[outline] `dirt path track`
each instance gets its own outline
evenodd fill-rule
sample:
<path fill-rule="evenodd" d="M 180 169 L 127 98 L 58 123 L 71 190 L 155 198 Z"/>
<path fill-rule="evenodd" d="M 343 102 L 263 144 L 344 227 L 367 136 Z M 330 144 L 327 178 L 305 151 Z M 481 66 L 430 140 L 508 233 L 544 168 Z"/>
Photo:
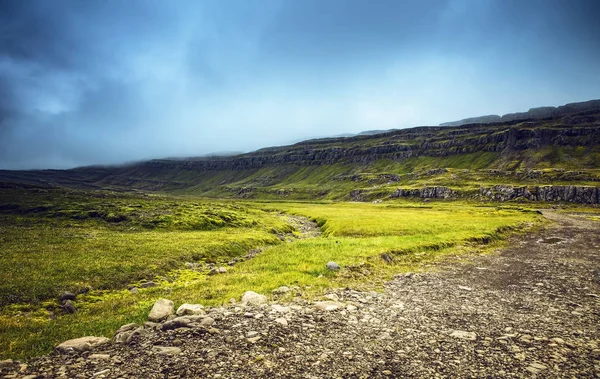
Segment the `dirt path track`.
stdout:
<path fill-rule="evenodd" d="M 52 355 L 33 362 L 22 375 L 45 377 L 75 377 L 138 378 L 211 377 L 227 378 L 284 377 L 311 378 L 448 377 L 545 377 L 567 378 L 600 377 L 600 223 L 547 211 L 544 215 L 557 223 L 535 235 L 515 237 L 507 248 L 498 254 L 474 257 L 467 262 L 447 261 L 434 273 L 401 276 L 390 282 L 383 294 L 339 290 L 329 296 L 344 303 L 344 308 L 333 311 L 315 310 L 313 305 L 303 304 L 283 308 L 276 306 L 213 309 L 209 314 L 215 321 L 213 328 L 182 328 L 166 332 L 150 330 L 127 345 L 110 344 L 82 354 Z M 157 345 L 179 347 L 183 353 L 177 355 L 159 355 L 152 347 Z M 91 353 L 110 355 L 101 359 L 89 357 Z M 287 326 L 281 325 L 281 318 L 286 318 Z"/>

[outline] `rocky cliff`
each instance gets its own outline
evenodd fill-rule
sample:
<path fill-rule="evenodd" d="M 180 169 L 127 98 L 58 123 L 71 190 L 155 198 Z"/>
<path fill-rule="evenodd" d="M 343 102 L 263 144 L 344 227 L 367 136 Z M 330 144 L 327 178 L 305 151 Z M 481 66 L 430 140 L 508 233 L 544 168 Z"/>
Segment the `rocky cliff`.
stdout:
<path fill-rule="evenodd" d="M 523 200 L 549 202 L 568 202 L 584 204 L 600 204 L 600 187 L 590 186 L 557 185 L 547 186 L 523 186 L 497 185 L 489 187 L 481 187 L 478 194 L 453 190 L 447 187 L 436 186 L 434 187 L 424 187 L 420 189 L 405 189 L 399 188 L 390 195 L 390 198 L 398 198 L 402 197 L 428 199 L 441 199 L 474 198 L 497 201 Z"/>
<path fill-rule="evenodd" d="M 557 107 L 544 107 L 532 108 L 526 112 L 512 113 L 501 116 L 496 115 L 492 115 L 468 118 L 457 121 L 443 123 L 439 126 L 459 126 L 469 124 L 480 124 L 506 122 L 520 120 L 529 120 L 562 117 L 570 114 L 584 112 L 594 112 L 600 110 L 600 100 L 591 100 L 584 102 L 572 103 Z"/>

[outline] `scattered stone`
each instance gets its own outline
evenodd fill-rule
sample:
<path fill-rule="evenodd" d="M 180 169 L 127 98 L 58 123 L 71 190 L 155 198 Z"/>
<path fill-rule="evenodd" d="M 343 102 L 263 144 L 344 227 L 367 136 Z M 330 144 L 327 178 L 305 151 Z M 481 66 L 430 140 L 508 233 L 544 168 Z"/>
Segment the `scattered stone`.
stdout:
<path fill-rule="evenodd" d="M 76 299 L 76 295 L 74 293 L 67 291 L 65 291 L 60 295 L 59 300 L 61 302 L 68 300 L 74 300 Z"/>
<path fill-rule="evenodd" d="M 137 287 L 133 287 L 129 289 L 129 292 L 132 294 L 139 294 L 139 289 Z"/>
<path fill-rule="evenodd" d="M 190 327 L 191 321 L 192 320 L 182 317 L 178 318 L 176 318 L 172 320 L 169 320 L 164 323 L 163 323 L 161 328 L 163 331 L 174 330 L 180 328 L 186 328 Z"/>
<path fill-rule="evenodd" d="M 282 286 L 272 290 L 273 294 L 277 294 L 279 295 L 287 293 L 291 291 L 292 290 L 288 287 L 286 286 Z"/>
<path fill-rule="evenodd" d="M 336 271 L 341 269 L 341 267 L 335 262 L 331 261 L 326 264 L 326 268 L 329 270 Z"/>
<path fill-rule="evenodd" d="M 283 326 L 288 326 L 288 321 L 284 318 L 277 318 L 273 321 Z"/>
<path fill-rule="evenodd" d="M 206 317 L 201 321 L 200 325 L 204 327 L 208 327 L 214 324 L 215 322 L 216 321 L 212 318 L 210 317 Z"/>
<path fill-rule="evenodd" d="M 93 374 L 92 377 L 101 376 L 101 375 L 108 374 L 110 371 L 110 369 L 106 369 L 101 371 L 100 371 Z"/>
<path fill-rule="evenodd" d="M 339 302 L 331 301 L 323 301 L 315 303 L 315 308 L 319 310 L 326 311 L 332 311 L 340 309 L 344 307 L 344 304 Z"/>
<path fill-rule="evenodd" d="M 88 358 L 88 359 L 93 360 L 110 360 L 110 355 L 108 354 L 91 354 Z"/>
<path fill-rule="evenodd" d="M 174 304 L 171 300 L 165 299 L 160 299 L 155 302 L 152 308 L 148 317 L 150 321 L 158 322 L 162 321 L 166 319 L 173 314 L 174 308 Z"/>
<path fill-rule="evenodd" d="M 528 371 L 534 374 L 536 374 L 547 369 L 547 366 L 543 364 L 539 363 L 532 363 L 525 369 Z"/>
<path fill-rule="evenodd" d="M 258 336 L 254 337 L 245 339 L 250 343 L 254 343 L 258 342 L 261 338 L 261 336 Z"/>
<path fill-rule="evenodd" d="M 148 288 L 157 287 L 158 285 L 158 284 L 152 281 L 148 281 L 140 285 L 141 288 Z"/>
<path fill-rule="evenodd" d="M 324 297 L 330 300 L 335 301 L 336 301 L 336 302 L 340 300 L 338 295 L 336 294 L 326 294 Z"/>
<path fill-rule="evenodd" d="M 550 341 L 559 345 L 561 345 L 565 344 L 565 343 L 564 339 L 557 337 L 553 338 L 551 338 Z"/>
<path fill-rule="evenodd" d="M 57 346 L 56 350 L 62 353 L 73 351 L 81 352 L 83 351 L 90 350 L 96 347 L 109 342 L 108 338 L 104 337 L 86 336 L 87 337 L 82 337 L 65 341 Z"/>
<path fill-rule="evenodd" d="M 474 332 L 470 332 L 459 330 L 454 330 L 448 334 L 452 337 L 453 337 L 466 340 L 475 341 L 477 338 L 477 334 Z"/>
<path fill-rule="evenodd" d="M 62 309 L 64 313 L 71 314 L 75 313 L 77 310 L 75 306 L 71 300 L 66 300 L 62 302 L 61 309 Z"/>
<path fill-rule="evenodd" d="M 199 304 L 192 304 L 184 303 L 177 309 L 176 313 L 178 316 L 193 315 L 201 315 L 205 314 L 205 313 L 203 305 Z"/>
<path fill-rule="evenodd" d="M 134 323 L 130 323 L 122 326 L 117 330 L 112 340 L 116 343 L 129 343 L 134 335 L 141 334 L 143 328 L 138 325 Z"/>
<path fill-rule="evenodd" d="M 182 353 L 182 352 L 181 348 L 177 347 L 167 346 L 155 346 L 151 349 L 158 355 L 178 355 Z"/>
<path fill-rule="evenodd" d="M 217 269 L 217 273 L 222 274 L 227 272 L 227 269 L 224 267 L 220 267 Z"/>
<path fill-rule="evenodd" d="M 267 297 L 263 295 L 257 293 L 253 291 L 247 291 L 243 295 L 241 300 L 242 304 L 253 306 L 257 306 L 259 305 L 266 304 L 268 301 Z"/>
<path fill-rule="evenodd" d="M 246 334 L 247 339 L 248 338 L 252 338 L 257 336 L 260 334 L 256 331 L 251 331 Z"/>
<path fill-rule="evenodd" d="M 7 359 L 3 360 L 0 360 L 0 368 L 5 367 L 11 366 L 13 364 L 13 360 L 11 359 Z"/>
<path fill-rule="evenodd" d="M 471 291 L 474 290 L 470 287 L 459 285 L 458 288 L 465 291 Z"/>

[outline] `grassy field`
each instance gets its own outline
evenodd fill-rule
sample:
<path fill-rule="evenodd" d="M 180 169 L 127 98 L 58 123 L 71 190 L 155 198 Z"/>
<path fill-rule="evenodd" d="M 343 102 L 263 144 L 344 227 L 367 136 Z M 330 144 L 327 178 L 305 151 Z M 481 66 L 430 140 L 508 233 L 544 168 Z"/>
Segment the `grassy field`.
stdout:
<path fill-rule="evenodd" d="M 442 256 L 477 250 L 484 244 L 500 240 L 508 230 L 541 221 L 538 213 L 516 209 L 458 203 L 429 203 L 391 202 L 379 204 L 359 203 L 237 202 L 151 195 L 39 189 L 3 189 L 0 195 L 0 268 L 4 273 L 0 278 L 0 357 L 25 358 L 45 353 L 62 340 L 87 335 L 111 335 L 123 323 L 144 321 L 153 302 L 160 297 L 171 298 L 177 305 L 187 302 L 216 305 L 241 296 L 247 289 L 270 295 L 272 290 L 282 285 L 298 286 L 298 291 L 289 295 L 313 298 L 332 286 L 349 286 L 375 289 L 395 273 L 418 270 Z M 281 237 L 297 234 L 284 214 L 301 215 L 316 221 L 324 233 L 320 237 L 283 242 Z M 233 257 L 245 255 L 251 248 L 265 249 L 255 257 L 230 267 L 225 274 L 208 276 L 206 270 L 188 269 L 186 262 L 224 264 Z M 78 312 L 73 315 L 62 314 L 56 298 L 64 289 L 80 293 L 75 302 Z M 126 288 L 145 280 L 154 280 L 161 285 L 132 294 Z M 332 259 L 344 268 L 336 273 L 326 271 L 325 264 Z"/>

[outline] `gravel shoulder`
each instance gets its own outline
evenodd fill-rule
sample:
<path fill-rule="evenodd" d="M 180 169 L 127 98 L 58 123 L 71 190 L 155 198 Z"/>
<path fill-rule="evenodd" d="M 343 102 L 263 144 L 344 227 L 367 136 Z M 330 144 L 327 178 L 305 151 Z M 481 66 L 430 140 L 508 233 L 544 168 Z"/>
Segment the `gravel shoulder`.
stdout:
<path fill-rule="evenodd" d="M 192 377 L 221 378 L 304 378 L 489 377 L 592 378 L 600 376 L 600 222 L 544 210 L 544 216 L 555 222 L 537 234 L 514 236 L 508 246 L 495 254 L 452 258 L 443 261 L 433 273 L 398 275 L 388 283 L 383 293 L 365 292 L 343 289 L 332 291 L 322 303 L 298 301 L 292 304 L 232 305 L 208 309 L 197 323 L 164 331 L 164 324 L 147 324 L 125 343 L 106 343 L 85 351 L 56 352 L 25 364 L 5 362 L 0 368 L 3 377 L 34 378 L 165 378 Z"/>

